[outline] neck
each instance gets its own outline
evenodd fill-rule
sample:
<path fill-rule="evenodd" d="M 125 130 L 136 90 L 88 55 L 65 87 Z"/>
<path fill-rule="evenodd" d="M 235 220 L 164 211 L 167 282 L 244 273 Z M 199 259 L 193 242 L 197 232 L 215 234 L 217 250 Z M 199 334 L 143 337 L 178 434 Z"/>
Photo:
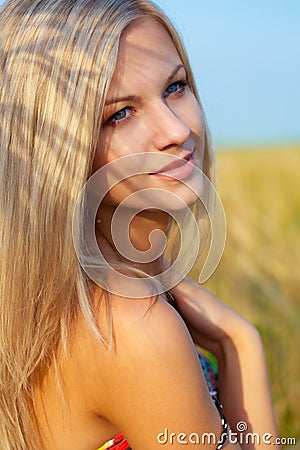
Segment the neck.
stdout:
<path fill-rule="evenodd" d="M 168 215 L 162 211 L 152 210 L 141 211 L 137 214 L 132 210 L 123 208 L 118 219 L 113 221 L 113 216 L 116 210 L 115 207 L 108 205 L 101 205 L 97 214 L 96 225 L 96 232 L 101 241 L 98 241 L 102 251 L 105 252 L 103 248 L 103 238 L 106 242 L 106 248 L 108 243 L 115 257 L 129 265 L 134 265 L 139 267 L 150 275 L 156 275 L 162 271 L 162 265 L 163 257 L 158 255 L 161 253 L 164 242 L 164 236 L 168 222 Z M 106 250 L 107 258 L 112 256 Z M 160 230 L 160 233 L 157 231 L 151 235 L 154 230 Z"/>

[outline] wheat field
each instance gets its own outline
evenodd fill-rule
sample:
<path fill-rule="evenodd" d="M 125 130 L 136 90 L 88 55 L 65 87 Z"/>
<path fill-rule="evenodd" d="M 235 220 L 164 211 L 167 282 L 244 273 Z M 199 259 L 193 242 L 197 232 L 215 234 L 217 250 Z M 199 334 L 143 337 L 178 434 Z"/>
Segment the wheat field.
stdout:
<path fill-rule="evenodd" d="M 300 338 L 300 187 L 300 147 L 286 147 L 277 148 L 247 149 L 227 149 L 217 152 L 218 188 L 225 210 L 227 222 L 227 240 L 223 257 L 216 271 L 205 286 L 226 303 L 255 324 L 261 333 L 265 348 L 276 417 L 281 437 L 296 437 L 298 444 L 300 436 L 300 360 L 299 356 Z"/>

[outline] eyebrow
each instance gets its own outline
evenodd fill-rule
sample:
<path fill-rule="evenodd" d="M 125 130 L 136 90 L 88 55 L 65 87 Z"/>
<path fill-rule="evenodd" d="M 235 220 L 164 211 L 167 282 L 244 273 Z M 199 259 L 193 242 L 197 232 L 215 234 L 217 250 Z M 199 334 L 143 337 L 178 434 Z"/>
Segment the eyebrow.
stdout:
<path fill-rule="evenodd" d="M 136 95 L 130 95 L 126 96 L 114 98 L 113 98 L 106 100 L 105 105 L 106 106 L 107 106 L 114 103 L 129 102 L 139 101 L 140 99 L 140 97 Z M 168 84 L 178 72 L 179 70 L 183 68 L 186 72 L 186 69 L 184 65 L 182 64 L 178 64 L 172 71 L 170 75 L 168 77 L 166 81 L 166 84 Z"/>
<path fill-rule="evenodd" d="M 178 72 L 182 67 L 185 71 L 186 73 L 186 69 L 184 65 L 182 64 L 178 64 L 173 70 L 168 78 L 167 77 L 166 84 L 168 84 Z"/>

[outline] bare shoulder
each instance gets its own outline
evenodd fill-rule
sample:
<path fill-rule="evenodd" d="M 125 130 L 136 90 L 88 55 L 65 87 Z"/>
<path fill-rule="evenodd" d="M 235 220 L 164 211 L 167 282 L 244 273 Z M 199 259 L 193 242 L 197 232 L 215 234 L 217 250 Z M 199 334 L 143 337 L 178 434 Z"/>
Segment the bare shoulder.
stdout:
<path fill-rule="evenodd" d="M 140 299 L 123 298 L 112 295 L 111 301 L 112 313 L 116 344 L 116 351 L 129 351 L 130 347 L 128 344 L 131 343 L 135 351 L 139 351 L 141 345 L 144 351 L 146 344 L 148 352 L 155 349 L 158 341 L 161 349 L 174 342 L 174 338 L 179 334 L 192 345 L 192 342 L 187 329 L 182 319 L 175 309 L 166 301 L 162 298 L 158 297 L 152 297 Z"/>
<path fill-rule="evenodd" d="M 183 435 L 214 433 L 217 441 L 222 431 L 220 416 L 210 397 L 192 339 L 182 319 L 175 309 L 162 298 L 148 298 L 140 299 L 126 298 L 110 295 L 109 300 L 111 311 L 114 345 L 110 348 L 97 340 L 82 320 L 78 326 L 74 343 L 74 356 L 72 363 L 77 370 L 72 370 L 81 389 L 85 404 L 89 406 L 91 412 L 115 430 L 122 432 L 134 450 L 159 450 L 162 444 L 160 440 L 168 436 L 165 448 L 178 450 L 182 448 Z M 105 301 L 102 301 L 98 313 L 98 324 L 104 335 L 108 333 Z M 194 443 L 188 442 L 186 448 L 194 448 Z"/>
<path fill-rule="evenodd" d="M 179 434 L 184 433 L 189 434 L 195 432 L 213 432 L 219 437 L 222 428 L 219 415 L 209 395 L 193 342 L 183 321 L 175 309 L 162 298 L 148 298 L 140 299 L 124 298 L 112 295 L 109 299 L 112 319 L 114 343 L 111 350 L 86 334 L 85 343 L 82 347 L 81 357 L 89 374 L 90 385 L 88 391 L 97 414 L 112 424 L 125 435 L 131 446 L 137 450 L 157 449 L 161 447 L 157 437 L 166 429 L 171 433 Z M 107 331 L 105 316 L 103 307 L 99 309 L 99 326 Z M 174 441 L 170 448 L 180 449 L 183 445 Z"/>
<path fill-rule="evenodd" d="M 181 354 L 183 349 L 188 349 L 197 361 L 195 350 L 191 337 L 182 319 L 175 309 L 166 301 L 160 297 L 136 298 L 121 297 L 113 294 L 108 294 L 108 299 L 102 294 L 97 310 L 97 323 L 105 340 L 108 344 L 111 336 L 111 346 L 102 344 L 83 326 L 80 333 L 80 341 L 84 340 L 85 345 L 81 347 L 87 350 L 87 344 L 96 350 L 97 357 L 92 359 L 95 363 L 100 358 L 102 370 L 107 370 L 115 372 L 118 365 L 125 365 L 130 361 L 142 363 L 149 360 L 159 361 L 160 357 L 164 358 L 171 353 L 173 357 Z M 132 370 L 129 364 L 128 371 Z"/>

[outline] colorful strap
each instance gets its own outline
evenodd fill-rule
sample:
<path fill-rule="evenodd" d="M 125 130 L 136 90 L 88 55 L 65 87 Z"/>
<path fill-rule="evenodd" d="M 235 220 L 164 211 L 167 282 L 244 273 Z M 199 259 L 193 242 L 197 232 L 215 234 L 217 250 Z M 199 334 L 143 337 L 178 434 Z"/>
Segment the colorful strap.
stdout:
<path fill-rule="evenodd" d="M 112 439 L 99 448 L 98 450 L 106 450 L 110 449 L 117 450 L 132 450 L 129 445 L 128 443 L 121 433 L 119 433 Z"/>
<path fill-rule="evenodd" d="M 211 395 L 216 407 L 218 410 L 221 417 L 222 431 L 220 438 L 217 445 L 216 450 L 220 450 L 225 443 L 228 437 L 228 432 L 229 432 L 227 420 L 224 414 L 222 405 L 218 399 L 217 395 Z"/>

